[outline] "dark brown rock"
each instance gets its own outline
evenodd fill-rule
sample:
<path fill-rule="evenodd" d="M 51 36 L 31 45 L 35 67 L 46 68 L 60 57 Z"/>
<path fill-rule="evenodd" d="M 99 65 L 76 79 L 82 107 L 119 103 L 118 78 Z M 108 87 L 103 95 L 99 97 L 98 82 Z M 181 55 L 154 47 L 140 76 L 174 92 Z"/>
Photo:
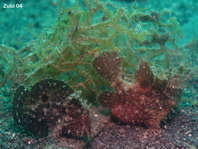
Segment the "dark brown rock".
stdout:
<path fill-rule="evenodd" d="M 16 91 L 13 101 L 13 116 L 15 121 L 20 124 L 27 128 L 27 130 L 35 136 L 39 137 L 43 137 L 48 135 L 50 130 L 52 136 L 60 137 L 60 135 L 67 134 L 77 137 L 83 137 L 81 136 L 86 135 L 90 132 L 89 111 L 83 107 L 79 101 L 75 97 L 71 96 L 74 92 L 69 86 L 69 85 L 61 81 L 57 80 L 50 79 L 46 79 L 39 82 L 34 85 L 30 91 L 29 91 L 23 87 L 19 87 Z"/>

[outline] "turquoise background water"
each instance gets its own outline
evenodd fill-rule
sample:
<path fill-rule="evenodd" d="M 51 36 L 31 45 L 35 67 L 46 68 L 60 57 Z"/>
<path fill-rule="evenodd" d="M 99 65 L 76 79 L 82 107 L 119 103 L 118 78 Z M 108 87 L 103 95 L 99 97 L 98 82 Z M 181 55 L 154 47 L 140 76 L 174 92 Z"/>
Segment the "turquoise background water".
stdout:
<path fill-rule="evenodd" d="M 22 47 L 28 42 L 36 38 L 41 32 L 45 31 L 54 24 L 56 19 L 57 11 L 58 0 L 36 0 L 32 1 L 26 0 L 1 0 L 0 3 L 0 43 L 20 49 Z M 133 2 L 129 0 L 121 1 L 123 0 L 111 0 L 114 2 L 124 7 L 131 7 L 129 6 L 134 5 L 150 10 L 161 10 L 165 8 L 172 10 L 172 16 L 176 16 L 184 32 L 184 42 L 188 42 L 189 40 L 197 37 L 198 31 L 198 1 L 196 0 L 165 0 L 167 1 L 142 0 L 137 2 Z M 13 9 L 4 9 L 3 6 L 5 4 L 22 4 L 23 8 Z M 74 2 L 74 0 L 67 0 L 66 6 L 72 5 Z"/>

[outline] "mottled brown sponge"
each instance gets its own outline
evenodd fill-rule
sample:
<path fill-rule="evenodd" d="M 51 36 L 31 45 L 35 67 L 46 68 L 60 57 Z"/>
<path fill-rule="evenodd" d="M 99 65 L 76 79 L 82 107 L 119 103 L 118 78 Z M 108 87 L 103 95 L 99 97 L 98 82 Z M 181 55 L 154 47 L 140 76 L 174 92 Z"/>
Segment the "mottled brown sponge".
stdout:
<path fill-rule="evenodd" d="M 129 124 L 144 124 L 149 127 L 155 128 L 159 128 L 161 121 L 167 118 L 167 114 L 176 106 L 178 99 L 181 93 L 181 89 L 178 88 L 178 81 L 177 84 L 177 88 L 171 80 L 174 80 L 176 76 L 174 76 L 168 80 L 161 80 L 154 75 L 151 70 L 147 62 L 141 62 L 138 70 L 135 75 L 136 77 L 135 82 L 128 82 L 124 81 L 120 92 L 120 87 L 112 86 L 116 89 L 119 88 L 119 92 L 117 89 L 117 93 L 113 93 L 105 91 L 98 97 L 102 105 L 111 109 L 112 115 L 120 121 Z M 94 62 L 94 66 L 99 73 L 104 78 L 110 81 L 110 78 L 120 74 L 116 72 L 118 72 L 121 60 L 115 52 L 109 53 L 105 52 L 105 56 L 98 56 Z M 121 80 L 123 79 L 114 80 L 114 85 L 119 85 Z M 118 78 L 122 76 L 116 77 Z M 115 82 L 118 81 L 118 83 Z"/>
<path fill-rule="evenodd" d="M 119 74 L 121 66 L 121 59 L 118 55 L 117 52 L 113 52 L 109 53 L 110 52 L 104 52 L 103 54 L 98 57 L 94 60 L 93 64 L 95 68 L 102 77 L 107 80 L 112 82 L 113 81 L 114 81 Z"/>
<path fill-rule="evenodd" d="M 30 91 L 29 91 L 22 86 L 17 89 L 14 96 L 13 103 L 13 115 L 14 119 L 17 123 L 26 127 L 29 132 L 38 137 L 47 136 L 50 130 L 52 136 L 57 136 L 67 134 L 77 137 L 81 137 L 89 133 L 91 128 L 89 118 L 89 114 L 87 109 L 85 109 L 75 97 L 70 95 L 74 93 L 73 89 L 71 89 L 69 85 L 61 81 L 50 79 L 46 79 L 35 84 Z"/>

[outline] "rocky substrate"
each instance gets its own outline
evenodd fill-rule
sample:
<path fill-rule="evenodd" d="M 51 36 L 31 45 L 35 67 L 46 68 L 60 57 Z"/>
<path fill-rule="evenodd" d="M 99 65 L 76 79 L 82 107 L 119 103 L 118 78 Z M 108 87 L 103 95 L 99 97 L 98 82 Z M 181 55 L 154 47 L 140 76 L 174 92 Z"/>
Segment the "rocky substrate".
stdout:
<path fill-rule="evenodd" d="M 198 107 L 186 107 L 181 110 L 180 114 L 167 124 L 164 124 L 162 129 L 158 130 L 143 128 L 145 127 L 125 125 L 112 122 L 108 117 L 95 113 L 96 109 L 91 110 L 93 114 L 91 116 L 94 122 L 91 126 L 95 125 L 94 132 L 92 135 L 87 138 L 85 137 L 79 139 L 68 136 L 63 136 L 57 139 L 48 137 L 44 138 L 35 138 L 29 134 L 24 130 L 20 128 L 15 125 L 9 110 L 5 110 L 5 108 L 1 107 L 0 116 L 1 116 L 0 125 L 0 148 L 5 149 L 44 149 L 81 149 L 85 148 L 94 149 L 146 149 L 144 148 L 153 149 L 165 149 L 169 148 L 174 149 L 194 149 L 198 148 Z"/>
<path fill-rule="evenodd" d="M 121 149 L 119 148 L 128 149 L 148 149 L 146 148 L 153 149 L 194 149 L 198 148 L 198 112 L 196 108 L 196 110 L 189 109 L 185 111 L 184 111 L 169 124 L 164 125 L 162 130 L 156 130 L 146 129 L 142 127 L 134 126 L 122 126 L 117 124 L 109 125 L 111 126 L 106 126 L 91 143 L 91 147 L 89 148 L 96 149 Z"/>

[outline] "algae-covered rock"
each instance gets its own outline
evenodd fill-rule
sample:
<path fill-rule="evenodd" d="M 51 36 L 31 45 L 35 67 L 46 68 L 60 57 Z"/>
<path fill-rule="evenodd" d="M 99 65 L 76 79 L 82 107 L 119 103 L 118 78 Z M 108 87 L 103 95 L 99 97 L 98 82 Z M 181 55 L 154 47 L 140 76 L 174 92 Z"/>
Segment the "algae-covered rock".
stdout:
<path fill-rule="evenodd" d="M 167 118 L 167 116 L 173 109 L 177 104 L 179 100 L 181 94 L 182 88 L 182 81 L 180 77 L 176 76 L 172 77 L 167 80 L 162 80 L 158 78 L 154 75 L 147 62 L 142 62 L 139 67 L 138 71 L 136 72 L 136 76 L 135 80 L 131 82 L 127 81 L 122 78 L 123 73 L 121 73 L 121 65 L 119 56 L 115 52 L 107 53 L 107 52 L 97 57 L 94 61 L 94 66 L 101 76 L 109 81 L 112 87 L 116 88 L 116 93 L 111 92 L 107 91 L 103 92 L 99 97 L 102 105 L 111 109 L 112 115 L 120 121 L 129 124 L 143 124 L 149 127 L 155 128 L 159 128 L 161 121 Z"/>
<path fill-rule="evenodd" d="M 52 136 L 56 136 L 57 137 L 64 134 L 69 134 L 77 137 L 81 137 L 89 133 L 90 129 L 89 115 L 88 111 L 84 108 L 82 106 L 78 100 L 70 96 L 74 93 L 74 90 L 69 87 L 69 85 L 61 81 L 51 79 L 47 79 L 37 83 L 32 87 L 30 91 L 29 91 L 22 86 L 17 89 L 14 96 L 13 103 L 13 116 L 15 121 L 21 125 L 25 126 L 29 132 L 36 136 L 40 137 L 47 136 L 50 129 L 50 131 Z"/>

